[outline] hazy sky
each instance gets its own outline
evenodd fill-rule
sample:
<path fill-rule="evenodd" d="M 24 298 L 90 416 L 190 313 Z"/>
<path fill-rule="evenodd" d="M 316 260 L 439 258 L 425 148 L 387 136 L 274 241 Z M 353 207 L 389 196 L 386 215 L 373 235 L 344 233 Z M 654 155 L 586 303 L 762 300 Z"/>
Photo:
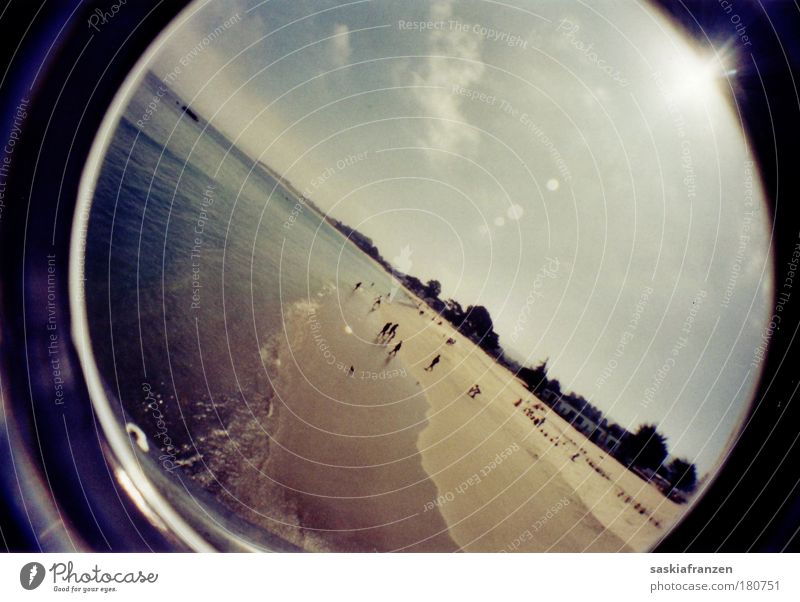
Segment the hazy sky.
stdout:
<path fill-rule="evenodd" d="M 721 59 L 711 49 L 689 44 L 659 12 L 642 3 L 605 1 L 599 11 L 571 2 L 390 2 L 257 1 L 197 3 L 181 15 L 184 25 L 165 41 L 154 68 L 161 77 L 181 67 L 173 87 L 248 152 L 282 173 L 324 210 L 371 236 L 389 261 L 409 246 L 412 275 L 441 280 L 444 296 L 489 308 L 505 348 L 531 365 L 549 356 L 552 375 L 628 427 L 655 420 L 666 435 L 672 452 L 698 461 L 701 472 L 713 465 L 749 401 L 758 370 L 749 368 L 770 312 L 769 229 L 757 167 L 747 167 L 747 150 L 737 114 L 724 94 L 748 59 L 726 36 L 713 41 L 726 52 Z M 203 45 L 200 40 L 236 13 L 242 20 Z"/>

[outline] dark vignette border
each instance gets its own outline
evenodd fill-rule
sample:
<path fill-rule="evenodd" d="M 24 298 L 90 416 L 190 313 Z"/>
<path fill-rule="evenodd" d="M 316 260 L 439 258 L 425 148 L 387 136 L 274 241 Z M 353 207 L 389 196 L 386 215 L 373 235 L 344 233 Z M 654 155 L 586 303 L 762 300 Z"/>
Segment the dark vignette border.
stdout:
<path fill-rule="evenodd" d="M 81 172 L 98 127 L 116 91 L 148 44 L 189 0 L 130 1 L 97 32 L 86 25 L 94 10 L 108 10 L 108 2 L 10 0 L 0 16 L 0 40 L 4 41 L 0 103 L 0 139 L 7 140 L 19 103 L 28 98 L 22 136 L 14 152 L 0 225 L 0 382 L 3 397 L 0 423 L 0 543 L 8 551 L 148 551 L 184 550 L 183 544 L 147 521 L 112 476 L 114 459 L 95 432 L 99 429 L 70 339 L 67 285 L 69 235 Z M 800 324 L 800 302 L 793 298 L 785 310 L 780 330 L 774 334 L 749 423 L 724 469 L 690 515 L 663 541 L 656 551 L 800 551 L 799 403 L 796 399 L 800 375 L 797 335 Z M 752 41 L 752 64 L 740 73 L 741 95 L 736 99 L 757 158 L 775 221 L 774 251 L 777 283 L 798 240 L 798 190 L 800 179 L 795 157 L 800 128 L 800 106 L 797 88 L 800 76 L 800 12 L 794 2 L 734 3 Z M 43 378 L 37 378 L 36 359 L 48 358 L 46 330 L 32 326 L 47 322 L 42 298 L 46 280 L 48 248 L 56 255 L 60 344 L 70 411 L 54 410 Z M 735 37 L 729 17 L 714 0 L 658 0 L 659 4 L 702 43 Z M 68 445 L 66 433 L 83 433 L 81 445 Z"/>

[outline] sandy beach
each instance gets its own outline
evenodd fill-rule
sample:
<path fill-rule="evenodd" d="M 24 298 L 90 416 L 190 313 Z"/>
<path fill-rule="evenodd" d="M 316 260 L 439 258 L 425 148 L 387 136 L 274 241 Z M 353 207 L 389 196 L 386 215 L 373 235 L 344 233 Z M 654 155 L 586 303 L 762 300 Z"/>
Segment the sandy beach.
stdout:
<path fill-rule="evenodd" d="M 481 552 L 546 551 L 599 552 L 647 550 L 658 541 L 683 510 L 600 450 L 529 393 L 517 379 L 425 306 L 407 293 L 371 309 L 379 291 L 365 287 L 357 291 L 328 289 L 285 310 L 282 340 L 273 341 L 267 353 L 275 397 L 264 425 L 265 454 L 253 454 L 231 492 L 260 516 L 275 516 L 270 507 L 279 504 L 292 509 L 295 518 L 279 526 L 279 520 L 256 520 L 304 548 L 346 551 L 468 551 Z M 375 336 L 386 322 L 399 323 L 396 338 L 387 344 Z M 476 383 L 482 391 L 473 400 L 466 393 Z M 430 372 L 424 369 L 438 353 L 442 359 Z M 388 353 L 402 339 L 402 346 L 394 358 Z M 545 418 L 544 424 L 534 425 L 533 417 Z"/>
<path fill-rule="evenodd" d="M 442 513 L 460 549 L 470 551 L 642 551 L 654 546 L 684 509 L 664 497 L 659 491 L 623 467 L 538 400 L 516 378 L 453 328 L 424 305 L 422 316 L 414 306 L 396 303 L 381 309 L 387 319 L 399 322 L 405 338 L 403 359 L 422 386 L 431 407 L 427 415 L 429 423 L 420 435 L 419 445 L 423 466 L 439 490 L 438 510 Z M 443 358 L 431 373 L 423 370 L 439 352 Z M 477 383 L 483 392 L 474 399 L 466 395 L 469 388 Z M 531 417 L 545 418 L 544 425 L 534 426 Z M 457 340 L 454 346 L 444 344 L 448 336 Z M 524 400 L 517 408 L 513 402 Z"/>

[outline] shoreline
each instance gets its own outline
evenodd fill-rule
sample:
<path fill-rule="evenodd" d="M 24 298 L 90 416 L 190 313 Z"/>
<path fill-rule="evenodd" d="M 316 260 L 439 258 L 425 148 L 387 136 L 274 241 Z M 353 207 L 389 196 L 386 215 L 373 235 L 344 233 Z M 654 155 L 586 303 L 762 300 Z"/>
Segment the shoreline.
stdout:
<path fill-rule="evenodd" d="M 378 312 L 367 312 L 369 304 L 362 294 L 347 294 L 347 300 L 337 308 L 333 293 L 321 298 L 313 309 L 301 303 L 284 323 L 289 344 L 279 355 L 280 371 L 276 379 L 276 428 L 272 434 L 271 451 L 262 471 L 281 485 L 299 517 L 300 533 L 325 542 L 333 551 L 448 551 L 456 547 L 439 512 L 419 513 L 417 501 L 435 495 L 435 488 L 422 467 L 416 445 L 419 432 L 426 427 L 427 399 L 415 384 L 401 358 L 387 359 L 384 349 L 365 344 L 378 328 Z M 345 370 L 355 364 L 370 377 L 358 378 Z M 381 380 L 370 375 L 398 371 L 395 377 Z M 260 496 L 255 490 L 254 501 Z"/>
<path fill-rule="evenodd" d="M 231 486 L 233 499 L 251 509 L 253 522 L 306 549 L 333 551 L 609 552 L 650 550 L 685 511 L 595 446 L 534 396 L 512 374 L 425 305 L 406 292 L 371 312 L 370 305 L 380 287 L 356 291 L 334 287 L 286 307 L 283 328 L 262 349 L 273 392 L 267 419 L 253 435 L 254 452 Z M 375 336 L 385 322 L 399 323 L 396 339 L 387 345 Z M 404 342 L 396 358 L 387 354 L 400 339 Z M 473 399 L 466 392 L 476 383 L 482 391 Z M 424 369 L 440 353 L 441 360 L 430 372 Z M 259 454 L 258 436 L 270 438 Z"/>
<path fill-rule="evenodd" d="M 232 498 L 252 510 L 251 521 L 304 548 L 331 551 L 617 552 L 647 550 L 657 543 L 683 510 L 597 448 L 536 398 L 512 374 L 423 304 L 415 308 L 413 295 L 368 311 L 377 289 L 356 291 L 330 288 L 321 295 L 287 306 L 283 328 L 262 350 L 274 389 L 266 422 L 249 427 L 255 446 L 249 462 L 231 484 Z M 396 340 L 386 346 L 374 335 L 387 320 L 399 324 Z M 387 354 L 399 339 L 404 343 L 395 359 Z M 466 391 L 479 382 L 482 393 L 471 399 Z M 442 359 L 431 372 L 424 369 L 438 353 Z M 258 452 L 258 436 L 270 438 L 262 453 Z M 532 416 L 544 418 L 544 424 L 533 424 Z M 520 397 L 526 403 L 513 406 Z"/>

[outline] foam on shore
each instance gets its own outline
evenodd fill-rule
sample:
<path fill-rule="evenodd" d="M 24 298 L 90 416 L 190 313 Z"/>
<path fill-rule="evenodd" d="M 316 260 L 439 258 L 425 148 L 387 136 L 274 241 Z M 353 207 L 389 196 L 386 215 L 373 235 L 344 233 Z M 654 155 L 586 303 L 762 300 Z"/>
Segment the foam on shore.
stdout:
<path fill-rule="evenodd" d="M 369 312 L 373 296 L 365 291 L 339 293 L 331 288 L 312 300 L 295 304 L 285 310 L 282 346 L 273 361 L 277 370 L 271 384 L 275 390 L 275 417 L 268 459 L 261 468 L 262 478 L 280 485 L 296 510 L 302 531 L 326 542 L 326 549 L 390 551 L 404 549 L 416 551 L 453 550 L 457 547 L 447 533 L 446 523 L 438 512 L 422 512 L 421 501 L 436 497 L 436 489 L 423 469 L 417 447 L 418 434 L 426 427 L 427 400 L 401 358 L 389 358 L 387 348 L 374 340 L 381 325 L 378 312 Z"/>

